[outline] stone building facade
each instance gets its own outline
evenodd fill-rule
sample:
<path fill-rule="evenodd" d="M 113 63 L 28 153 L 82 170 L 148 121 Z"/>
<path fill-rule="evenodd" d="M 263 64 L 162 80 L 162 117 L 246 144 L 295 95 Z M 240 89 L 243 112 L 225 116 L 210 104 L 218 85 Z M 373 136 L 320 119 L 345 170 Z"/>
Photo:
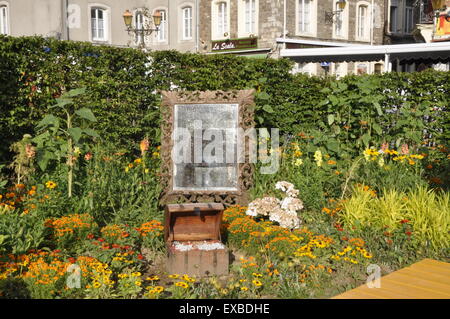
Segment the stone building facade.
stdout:
<path fill-rule="evenodd" d="M 425 13 L 430 11 L 430 0 L 345 0 L 345 7 L 341 10 L 338 3 L 344 0 L 120 0 L 0 0 L 0 33 L 14 36 L 35 35 L 118 46 L 145 47 L 152 50 L 174 49 L 184 52 L 199 52 L 207 54 L 233 54 L 257 57 L 278 57 L 282 48 L 306 48 L 354 46 L 420 42 L 425 42 L 416 29 L 416 24 L 422 25 L 422 34 L 426 38 L 424 29 L 432 27 Z M 297 65 L 294 71 L 315 74 L 331 73 L 340 76 L 351 74 L 382 72 L 384 62 L 330 63 Z M 150 16 L 159 11 L 163 17 L 160 30 L 144 37 L 127 32 L 122 18 L 126 9 L 133 13 L 133 28 L 154 27 Z M 397 65 L 394 69 L 398 71 L 412 71 L 414 67 Z M 141 15 L 145 10 L 149 17 Z"/>
<path fill-rule="evenodd" d="M 199 0 L 68 0 L 0 0 L 0 34 L 5 34 L 13 36 L 27 36 L 38 35 L 66 40 L 83 41 L 88 41 L 98 44 L 104 44 L 116 46 L 127 46 L 136 47 L 142 44 L 140 36 L 133 33 L 129 34 L 124 23 L 123 14 L 127 10 L 133 13 L 133 27 L 155 28 L 151 19 L 139 14 L 147 12 L 150 17 L 157 11 L 161 12 L 163 16 L 161 28 L 162 32 L 155 32 L 144 37 L 145 47 L 156 50 L 171 49 L 194 52 L 198 49 L 198 31 L 197 12 Z M 183 26 L 185 21 L 189 29 L 185 37 Z"/>
<path fill-rule="evenodd" d="M 383 43 L 386 18 L 385 0 L 347 0 L 344 9 L 340 11 L 338 0 L 200 0 L 200 52 L 209 53 L 229 53 L 259 57 L 263 56 L 278 57 L 281 48 L 335 47 L 357 45 L 378 45 Z M 351 73 L 366 73 L 381 72 L 383 61 L 377 62 L 326 64 L 318 64 L 298 65 L 296 71 L 314 74 L 333 73 L 339 76 Z"/>

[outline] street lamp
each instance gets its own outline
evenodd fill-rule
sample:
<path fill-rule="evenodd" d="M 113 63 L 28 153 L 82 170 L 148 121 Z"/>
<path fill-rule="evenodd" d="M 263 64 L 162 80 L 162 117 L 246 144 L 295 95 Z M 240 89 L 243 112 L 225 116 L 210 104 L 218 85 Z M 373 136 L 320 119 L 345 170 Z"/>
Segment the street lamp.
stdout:
<path fill-rule="evenodd" d="M 162 15 L 160 11 L 156 11 L 153 15 L 152 18 L 155 28 L 149 28 L 145 27 L 143 21 L 140 27 L 136 26 L 134 29 L 132 25 L 133 18 L 133 14 L 127 9 L 123 15 L 124 22 L 126 26 L 128 34 L 134 33 L 136 37 L 140 37 L 141 41 L 140 45 L 145 46 L 144 40 L 144 36 L 150 35 L 155 31 L 159 31 L 159 27 L 161 24 L 162 19 Z M 142 17 L 149 17 L 148 10 L 144 10 L 136 13 L 136 15 L 142 15 Z"/>
<path fill-rule="evenodd" d="M 444 0 L 432 0 L 432 5 L 433 11 L 436 11 L 443 8 L 445 4 L 446 1 Z"/>
<path fill-rule="evenodd" d="M 343 9 L 344 11 L 346 5 L 346 1 L 344 0 L 339 0 L 337 3 L 339 9 L 334 11 L 325 11 L 325 22 L 329 24 L 331 24 L 333 23 L 333 19 L 336 14 L 343 12 Z"/>

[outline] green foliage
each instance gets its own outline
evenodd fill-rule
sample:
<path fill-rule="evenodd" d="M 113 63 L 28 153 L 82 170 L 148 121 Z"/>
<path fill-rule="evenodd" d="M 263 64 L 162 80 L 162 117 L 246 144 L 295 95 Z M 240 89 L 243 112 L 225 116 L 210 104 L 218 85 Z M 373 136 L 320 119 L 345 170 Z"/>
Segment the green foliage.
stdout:
<path fill-rule="evenodd" d="M 84 161 L 83 175 L 81 181 L 84 186 L 80 195 L 80 205 L 79 209 L 91 211 L 97 222 L 102 225 L 112 222 L 137 226 L 146 221 L 160 216 L 159 199 L 161 188 L 156 175 L 159 170 L 159 158 L 155 155 L 145 155 L 138 158 L 132 157 L 131 151 L 122 151 L 109 144 L 101 144 L 92 149 L 92 159 Z"/>
<path fill-rule="evenodd" d="M 412 73 L 392 73 L 379 75 L 351 76 L 338 80 L 289 73 L 293 64 L 289 60 L 251 59 L 229 55 L 203 55 L 165 51 L 147 53 L 137 50 L 98 46 L 86 43 L 29 37 L 20 38 L 0 37 L 0 102 L 1 136 L 8 140 L 17 141 L 24 133 L 32 133 L 32 129 L 45 115 L 45 105 L 49 105 L 64 92 L 80 87 L 86 87 L 86 94 L 76 103 L 81 107 L 90 108 L 97 119 L 96 128 L 104 140 L 113 142 L 118 146 L 125 146 L 131 141 L 137 142 L 145 136 L 151 137 L 153 146 L 158 144 L 160 135 L 159 90 L 181 89 L 188 90 L 222 90 L 255 88 L 256 92 L 256 121 L 259 126 L 279 128 L 282 134 L 295 134 L 303 132 L 314 137 L 314 145 L 323 147 L 331 154 L 346 157 L 359 152 L 369 145 L 391 142 L 398 146 L 402 143 L 417 145 L 422 142 L 422 130 L 426 130 L 431 137 L 430 142 L 448 144 L 449 113 L 447 109 L 450 80 L 450 72 L 431 71 Z M 5 146 L 0 146 L 0 158 L 8 158 Z"/>
<path fill-rule="evenodd" d="M 382 196 L 377 197 L 371 192 L 360 188 L 356 188 L 353 195 L 343 205 L 343 210 L 339 212 L 339 219 L 347 227 L 363 228 L 364 227 L 376 230 L 381 230 L 385 229 L 394 230 L 401 229 L 403 224 L 407 223 L 412 227 L 406 235 L 411 236 L 411 240 L 421 244 L 421 246 L 428 247 L 435 250 L 444 249 L 449 249 L 450 238 L 448 230 L 450 229 L 450 197 L 448 193 L 442 193 L 440 194 L 422 187 L 417 188 L 405 193 L 392 190 L 384 191 Z"/>
<path fill-rule="evenodd" d="M 17 185 L 26 180 L 27 176 L 32 174 L 34 172 L 33 161 L 34 163 L 35 152 L 32 142 L 31 135 L 25 134 L 21 140 L 11 145 L 10 150 L 16 154 L 13 160 L 9 166 L 13 169 L 17 177 Z"/>
<path fill-rule="evenodd" d="M 2 249 L 13 254 L 21 254 L 25 253 L 30 249 L 35 249 L 41 247 L 44 243 L 47 232 L 43 221 L 40 217 L 33 214 L 25 215 L 20 215 L 13 211 L 11 211 L 0 215 L 0 233 L 2 234 L 3 240 L 0 244 L 0 249 Z"/>
<path fill-rule="evenodd" d="M 91 110 L 85 107 L 78 108 L 74 106 L 75 102 L 75 98 L 85 93 L 85 88 L 80 88 L 66 92 L 56 99 L 56 104 L 47 108 L 60 108 L 65 117 L 58 117 L 52 114 L 46 114 L 36 127 L 37 136 L 32 140 L 37 143 L 38 155 L 37 162 L 42 171 L 45 171 L 49 162 L 53 160 L 59 162 L 61 158 L 65 158 L 68 172 L 67 180 L 68 190 L 68 198 L 72 197 L 73 173 L 75 162 L 75 158 L 82 150 L 86 148 L 86 138 L 101 138 L 93 129 L 88 127 L 89 124 L 97 121 Z"/>

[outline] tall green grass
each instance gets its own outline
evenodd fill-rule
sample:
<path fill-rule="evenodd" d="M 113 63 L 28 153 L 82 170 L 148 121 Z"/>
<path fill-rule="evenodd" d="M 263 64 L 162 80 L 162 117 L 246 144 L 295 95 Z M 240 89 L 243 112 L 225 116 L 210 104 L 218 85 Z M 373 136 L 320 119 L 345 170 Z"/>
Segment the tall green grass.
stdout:
<path fill-rule="evenodd" d="M 369 192 L 359 189 L 355 189 L 351 198 L 344 202 L 343 209 L 339 214 L 339 219 L 344 225 L 352 227 L 370 227 L 380 230 L 388 227 L 392 230 L 398 229 L 402 227 L 402 221 L 406 220 L 412 229 L 412 238 L 427 246 L 437 249 L 450 248 L 450 195 L 447 191 L 438 193 L 423 187 L 418 187 L 407 192 L 401 192 L 394 190 L 384 190 L 381 196 L 375 197 Z"/>

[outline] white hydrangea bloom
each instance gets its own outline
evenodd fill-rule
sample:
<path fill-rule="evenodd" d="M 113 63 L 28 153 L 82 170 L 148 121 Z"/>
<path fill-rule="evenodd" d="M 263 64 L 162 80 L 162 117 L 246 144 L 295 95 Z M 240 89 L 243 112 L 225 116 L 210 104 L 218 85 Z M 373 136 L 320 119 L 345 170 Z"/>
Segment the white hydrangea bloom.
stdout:
<path fill-rule="evenodd" d="M 251 216 L 255 216 L 259 215 L 264 216 L 269 216 L 272 211 L 279 207 L 280 203 L 280 202 L 277 198 L 271 197 L 263 197 L 265 198 L 260 198 L 256 199 L 252 202 L 249 204 L 247 209 L 246 214 Z"/>
<path fill-rule="evenodd" d="M 286 193 L 288 196 L 293 197 L 297 197 L 299 193 L 300 192 L 296 189 L 295 188 L 293 184 L 285 181 L 281 181 L 276 183 L 275 188 L 280 190 Z"/>
<path fill-rule="evenodd" d="M 300 226 L 300 220 L 297 215 L 296 212 L 288 211 L 280 209 L 280 210 L 275 211 L 274 213 L 270 215 L 269 220 L 279 223 L 280 226 L 284 228 L 292 229 L 299 228 Z"/>
<path fill-rule="evenodd" d="M 294 229 L 300 227 L 301 222 L 297 214 L 299 210 L 303 209 L 303 202 L 297 198 L 299 191 L 295 189 L 293 184 L 285 181 L 280 181 L 275 184 L 276 189 L 283 191 L 287 196 L 280 201 L 280 200 L 274 197 L 267 197 L 256 199 L 248 205 L 248 208 L 246 212 L 247 215 L 255 217 L 259 215 L 264 216 L 268 216 L 270 221 L 277 222 L 282 228 Z"/>
<path fill-rule="evenodd" d="M 283 199 L 281 203 L 281 207 L 284 211 L 285 210 L 292 212 L 296 212 L 299 210 L 303 209 L 303 203 L 300 199 L 293 197 L 287 197 Z"/>

